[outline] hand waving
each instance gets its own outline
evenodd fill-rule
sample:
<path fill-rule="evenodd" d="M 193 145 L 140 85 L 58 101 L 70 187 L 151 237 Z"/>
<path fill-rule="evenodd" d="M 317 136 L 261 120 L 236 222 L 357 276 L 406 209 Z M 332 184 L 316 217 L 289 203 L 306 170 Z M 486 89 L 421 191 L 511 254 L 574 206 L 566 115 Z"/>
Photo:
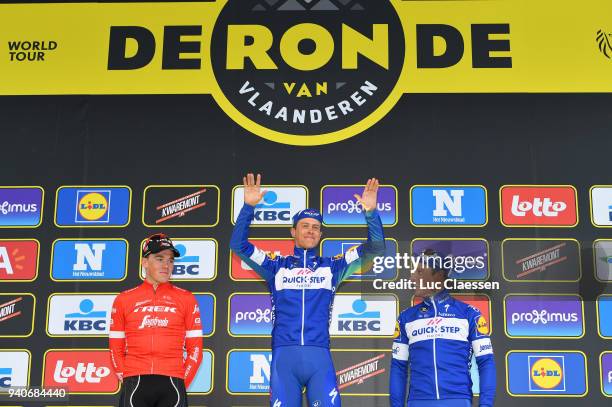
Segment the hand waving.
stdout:
<path fill-rule="evenodd" d="M 377 194 L 379 186 L 379 182 L 376 178 L 368 179 L 366 186 L 365 186 L 361 196 L 355 193 L 354 196 L 366 211 L 370 211 L 376 208 L 377 202 Z"/>
<path fill-rule="evenodd" d="M 256 180 L 254 174 L 250 173 L 243 177 L 244 195 L 244 202 L 249 205 L 254 206 L 261 200 L 267 191 L 265 190 L 261 191 L 260 187 L 261 183 L 261 175 L 257 174 Z"/>

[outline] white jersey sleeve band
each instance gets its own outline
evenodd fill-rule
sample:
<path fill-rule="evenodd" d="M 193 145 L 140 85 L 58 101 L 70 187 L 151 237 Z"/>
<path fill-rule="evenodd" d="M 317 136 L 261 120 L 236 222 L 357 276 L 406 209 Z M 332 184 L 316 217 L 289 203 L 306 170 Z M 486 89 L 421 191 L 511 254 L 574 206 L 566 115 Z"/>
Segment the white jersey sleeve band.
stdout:
<path fill-rule="evenodd" d="M 404 361 L 408 361 L 409 355 L 409 346 L 406 344 L 398 343 L 394 342 L 392 350 L 393 358 L 399 360 Z"/>
<path fill-rule="evenodd" d="M 484 338 L 472 341 L 472 346 L 475 357 L 477 357 L 489 354 L 493 354 L 492 344 L 490 338 L 486 337 L 488 338 Z"/>

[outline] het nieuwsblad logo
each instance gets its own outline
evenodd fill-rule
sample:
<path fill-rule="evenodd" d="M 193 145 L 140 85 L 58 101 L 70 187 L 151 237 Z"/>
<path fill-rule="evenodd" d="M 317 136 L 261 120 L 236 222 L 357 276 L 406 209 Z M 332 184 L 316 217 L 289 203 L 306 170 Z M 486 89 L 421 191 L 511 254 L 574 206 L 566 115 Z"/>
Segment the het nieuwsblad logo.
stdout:
<path fill-rule="evenodd" d="M 307 0 L 229 0 L 217 18 L 211 40 L 211 61 L 217 87 L 212 95 L 229 116 L 248 130 L 268 139 L 290 144 L 309 145 L 330 143 L 350 137 L 368 128 L 386 114 L 401 96 L 402 90 L 397 86 L 404 63 L 405 43 L 401 22 L 391 1 L 360 0 L 356 1 Z"/>

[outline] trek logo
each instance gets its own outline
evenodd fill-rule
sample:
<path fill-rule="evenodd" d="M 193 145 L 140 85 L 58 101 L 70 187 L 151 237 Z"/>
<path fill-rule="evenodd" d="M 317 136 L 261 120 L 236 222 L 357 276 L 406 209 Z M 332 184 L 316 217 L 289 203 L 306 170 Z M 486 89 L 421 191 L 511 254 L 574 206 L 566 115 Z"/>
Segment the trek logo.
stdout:
<path fill-rule="evenodd" d="M 176 313 L 177 311 L 176 307 L 162 306 L 139 306 L 141 307 L 137 307 L 132 310 L 133 313 L 144 313 L 148 312 L 163 313 Z"/>
<path fill-rule="evenodd" d="M 556 397 L 560 395 L 582 396 L 587 393 L 586 372 L 586 358 L 581 352 L 561 352 L 543 351 L 539 352 L 525 351 L 511 351 L 506 355 L 507 363 L 507 384 L 510 395 L 514 396 L 525 395 L 538 395 Z"/>
<path fill-rule="evenodd" d="M 253 225 L 265 225 L 269 226 L 282 225 L 292 225 L 292 218 L 294 214 L 306 208 L 308 203 L 308 193 L 306 187 L 300 186 L 263 186 L 267 191 L 261 202 L 255 206 Z M 233 205 L 232 222 L 235 223 L 239 213 L 244 203 L 244 190 L 242 186 L 234 187 L 233 196 Z"/>
<path fill-rule="evenodd" d="M 178 238 L 173 240 L 175 247 L 179 252 L 179 256 L 175 258 L 172 274 L 172 280 L 178 280 L 208 281 L 216 278 L 217 269 L 217 242 L 212 239 L 186 239 Z M 143 266 L 141 269 L 141 278 L 145 279 L 145 270 Z"/>
<path fill-rule="evenodd" d="M 0 281 L 6 282 L 15 281 L 32 281 L 36 278 L 38 271 L 39 241 L 32 239 L 0 239 Z"/>
<path fill-rule="evenodd" d="M 523 295 L 513 294 L 505 297 L 504 304 L 505 314 L 506 332 L 509 337 L 563 337 L 568 338 L 572 337 L 579 338 L 584 334 L 583 319 L 583 304 L 579 296 L 573 295 Z"/>
<path fill-rule="evenodd" d="M 52 252 L 51 277 L 55 281 L 115 281 L 124 279 L 127 272 L 128 242 L 123 239 L 92 239 L 88 240 L 66 239 L 58 239 L 53 243 Z"/>
<path fill-rule="evenodd" d="M 43 387 L 67 387 L 70 393 L 110 394 L 114 393 L 118 390 L 119 384 L 116 376 L 112 372 L 110 353 L 106 350 L 86 350 L 72 351 L 49 350 L 45 354 L 43 372 Z"/>
<path fill-rule="evenodd" d="M 272 358 L 272 354 L 268 351 L 248 350 L 231 350 L 228 355 L 227 362 L 227 389 L 230 394 L 249 394 L 260 393 L 264 394 L 269 393 L 270 385 L 270 367 Z"/>
<path fill-rule="evenodd" d="M 41 187 L 2 187 L 0 189 L 0 228 L 17 228 L 21 227 L 34 228 L 39 226 L 42 222 L 44 192 Z"/>
<path fill-rule="evenodd" d="M 229 301 L 229 311 L 230 319 L 228 322 L 228 329 L 231 336 L 267 336 L 271 334 L 274 316 L 272 309 L 270 295 L 266 294 L 244 293 L 235 293 L 230 296 Z"/>
<path fill-rule="evenodd" d="M 500 188 L 501 216 L 502 224 L 507 227 L 516 226 L 563 226 L 572 227 L 578 224 L 576 190 L 571 186 L 526 186 L 504 186 Z"/>
<path fill-rule="evenodd" d="M 60 187 L 56 194 L 56 203 L 55 222 L 58 227 L 123 227 L 129 224 L 131 204 L 131 189 L 126 186 L 119 186 L 99 187 Z"/>
<path fill-rule="evenodd" d="M 412 186 L 411 191 L 411 221 L 414 226 L 483 226 L 487 223 L 487 210 L 486 189 L 481 186 L 465 186 L 457 185 L 455 186 Z"/>
<path fill-rule="evenodd" d="M 148 227 L 166 226 L 183 227 L 211 227 L 218 224 L 220 191 L 216 185 L 152 185 L 145 188 L 143 202 L 143 224 Z"/>
<path fill-rule="evenodd" d="M 593 224 L 597 227 L 608 227 L 612 226 L 612 187 L 595 186 L 590 189 L 591 211 L 591 219 Z"/>
<path fill-rule="evenodd" d="M 0 392 L 5 391 L 11 387 L 27 387 L 29 383 L 31 356 L 26 350 L 0 350 Z"/>
<path fill-rule="evenodd" d="M 49 336 L 103 336 L 108 334 L 110 323 L 110 313 L 116 294 L 81 294 L 77 295 L 67 294 L 53 294 L 49 299 L 47 329 Z"/>
<path fill-rule="evenodd" d="M 366 222 L 363 208 L 353 195 L 363 193 L 363 186 L 345 186 L 327 185 L 322 188 L 321 195 L 321 207 L 324 225 L 353 226 L 365 226 Z M 383 225 L 394 226 L 397 222 L 397 191 L 395 187 L 391 186 L 380 186 L 378 194 L 377 210 L 381 218 Z"/>
<path fill-rule="evenodd" d="M 339 294 L 335 297 L 333 306 L 330 330 L 330 335 L 339 336 L 372 336 L 393 337 L 395 330 L 395 325 L 397 313 L 397 301 L 395 297 L 391 295 L 375 295 L 369 296 L 365 299 L 358 295 Z"/>

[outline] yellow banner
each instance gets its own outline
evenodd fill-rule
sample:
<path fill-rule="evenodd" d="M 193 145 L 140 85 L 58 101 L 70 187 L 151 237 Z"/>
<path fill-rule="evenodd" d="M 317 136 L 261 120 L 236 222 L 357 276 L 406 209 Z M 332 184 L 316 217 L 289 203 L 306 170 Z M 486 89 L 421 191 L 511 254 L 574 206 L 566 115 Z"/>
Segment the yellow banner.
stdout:
<path fill-rule="evenodd" d="M 0 5 L 0 73 L 0 95 L 63 94 L 191 94 L 214 93 L 215 79 L 211 65 L 210 44 L 215 22 L 226 1 L 206 3 L 142 3 L 16 4 Z M 406 63 L 400 81 L 404 93 L 494 92 L 612 92 L 612 50 L 608 49 L 612 41 L 612 2 L 608 0 L 585 0 L 579 3 L 548 0 L 434 1 L 394 1 L 392 3 L 398 13 L 404 30 Z M 148 40 L 150 53 L 141 58 L 146 64 L 138 69 L 109 69 L 111 27 L 133 27 Z M 133 39 L 126 39 L 125 58 L 145 49 Z M 172 66 L 185 60 L 188 67 L 177 69 Z M 187 46 L 177 48 L 176 37 Z M 173 31 L 171 27 L 184 27 Z"/>

